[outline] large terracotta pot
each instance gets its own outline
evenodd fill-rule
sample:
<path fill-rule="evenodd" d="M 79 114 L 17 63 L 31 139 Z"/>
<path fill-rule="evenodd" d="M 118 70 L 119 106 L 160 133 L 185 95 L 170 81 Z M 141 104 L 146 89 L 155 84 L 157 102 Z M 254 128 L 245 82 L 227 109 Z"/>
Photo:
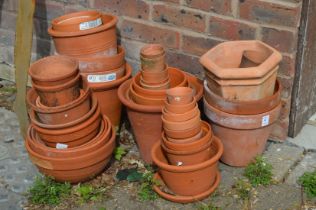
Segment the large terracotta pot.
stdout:
<path fill-rule="evenodd" d="M 63 55 L 74 56 L 99 55 L 103 55 L 112 56 L 117 54 L 117 40 L 116 29 L 117 17 L 109 14 L 104 14 L 100 16 L 102 20 L 102 25 L 90 29 L 71 32 L 67 32 L 55 30 L 51 27 L 48 29 L 48 33 L 52 36 L 55 46 L 57 53 Z M 71 13 L 67 16 L 72 15 Z"/>
<path fill-rule="evenodd" d="M 146 163 L 151 163 L 152 161 L 150 154 L 150 151 L 154 143 L 160 140 L 161 137 L 162 125 L 161 115 L 163 106 L 149 106 L 137 104 L 130 99 L 129 95 L 129 91 L 132 80 L 128 80 L 121 85 L 118 91 L 118 96 L 121 101 L 127 108 L 127 112 L 129 120 L 131 123 L 132 129 L 142 157 Z M 198 101 L 202 97 L 203 91 L 201 81 L 198 81 L 194 76 L 186 75 L 188 81 L 190 86 L 194 89 L 196 94 L 195 96 Z M 155 91 L 162 95 L 161 91 Z M 181 84 L 181 80 L 180 82 L 173 84 Z M 172 77 L 169 78 L 172 80 Z"/>
<path fill-rule="evenodd" d="M 215 93 L 229 100 L 240 100 L 244 101 L 251 100 L 257 100 L 272 95 L 274 90 L 274 86 L 276 78 L 278 66 L 282 58 L 281 54 L 273 48 L 260 41 L 254 40 L 250 41 L 230 41 L 219 44 L 210 50 L 201 57 L 200 62 L 206 69 L 206 75 L 210 89 Z"/>
<path fill-rule="evenodd" d="M 165 66 L 165 52 L 163 46 L 162 46 L 159 44 L 150 44 L 146 45 L 141 49 L 140 54 L 141 66 L 142 70 L 149 71 L 163 71 L 163 70 Z"/>
<path fill-rule="evenodd" d="M 272 130 L 274 124 L 280 115 L 281 103 L 270 111 L 255 115 L 235 115 L 223 112 L 213 107 L 204 100 L 204 111 L 212 126 L 213 133 L 222 140 L 224 147 L 224 153 L 221 160 L 228 165 L 241 167 L 249 164 L 256 156 L 261 154 L 264 151 L 267 140 Z"/>
<path fill-rule="evenodd" d="M 90 111 L 90 103 L 91 90 L 89 89 L 81 90 L 80 97 L 75 100 L 71 102 L 61 106 L 52 107 L 42 106 L 44 105 L 38 106 L 37 102 L 38 102 L 39 98 L 35 90 L 32 87 L 27 94 L 27 102 L 29 107 L 29 111 L 30 117 L 37 118 L 39 122 L 46 124 L 51 125 L 63 124 L 73 122 L 80 118 Z"/>
<path fill-rule="evenodd" d="M 111 158 L 112 153 L 115 147 L 115 132 L 113 126 L 110 135 L 110 140 L 108 140 L 108 134 L 104 129 L 104 134 L 100 135 L 100 139 L 96 142 L 103 141 L 107 141 L 106 143 L 92 151 L 83 154 L 77 155 L 75 151 L 73 157 L 61 157 L 57 158 L 49 156 L 49 152 L 47 155 L 41 155 L 34 151 L 30 146 L 29 142 L 35 140 L 31 139 L 27 139 L 25 143 L 26 148 L 29 154 L 31 160 L 38 168 L 42 173 L 53 178 L 58 181 L 63 182 L 68 181 L 66 182 L 75 183 L 82 182 L 88 180 L 92 178 L 98 174 L 103 171 L 106 166 Z"/>
<path fill-rule="evenodd" d="M 217 174 L 218 168 L 218 161 L 221 156 L 223 152 L 223 146 L 221 142 L 218 138 L 214 137 L 214 141 L 211 145 L 211 158 L 203 162 L 197 164 L 185 166 L 178 166 L 170 165 L 167 160 L 162 150 L 160 142 L 157 142 L 153 147 L 151 153 L 154 164 L 157 165 L 159 174 L 166 185 L 174 194 L 181 196 L 195 196 L 207 191 L 212 187 L 215 182 Z"/>
<path fill-rule="evenodd" d="M 97 98 L 99 105 L 101 109 L 101 113 L 104 114 L 109 117 L 112 124 L 115 128 L 117 130 L 120 123 L 122 105 L 120 100 L 118 97 L 118 89 L 120 85 L 130 77 L 132 73 L 132 69 L 130 65 L 126 62 L 126 71 L 125 75 L 121 78 L 113 81 L 101 83 L 88 83 L 88 86 L 92 89 L 93 95 Z"/>

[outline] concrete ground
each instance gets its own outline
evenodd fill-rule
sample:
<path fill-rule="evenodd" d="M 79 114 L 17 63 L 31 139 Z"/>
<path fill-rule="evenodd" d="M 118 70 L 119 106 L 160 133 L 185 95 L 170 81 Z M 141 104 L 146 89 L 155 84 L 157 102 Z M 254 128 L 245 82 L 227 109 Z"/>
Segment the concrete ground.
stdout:
<path fill-rule="evenodd" d="M 115 185 L 110 193 L 111 197 L 105 201 L 98 203 L 87 204 L 82 206 L 74 207 L 76 209 L 100 209 L 100 207 L 106 207 L 106 209 L 127 209 L 131 210 L 152 209 L 202 209 L 203 206 L 208 205 L 222 209 L 254 209 L 258 210 L 271 209 L 316 209 L 316 202 L 307 200 L 301 188 L 297 183 L 297 179 L 306 171 L 311 171 L 316 169 L 316 117 L 313 117 L 298 136 L 294 139 L 289 138 L 286 142 L 282 143 L 269 142 L 266 150 L 263 156 L 273 165 L 273 176 L 275 184 L 265 187 L 259 187 L 251 191 L 249 198 L 245 200 L 240 199 L 234 188 L 237 179 L 243 178 L 243 169 L 230 167 L 221 163 L 220 168 L 222 179 L 221 183 L 216 193 L 201 202 L 183 205 L 170 202 L 160 198 L 154 201 L 140 201 L 135 198 L 136 196 L 135 188 L 128 185 L 123 186 L 119 184 Z M 23 209 L 23 205 L 27 202 L 24 192 L 32 185 L 34 177 L 38 174 L 37 170 L 30 161 L 24 147 L 23 139 L 19 133 L 19 126 L 15 113 L 0 107 L 0 210 L 13 209 Z M 137 151 L 134 146 L 133 152 Z"/>

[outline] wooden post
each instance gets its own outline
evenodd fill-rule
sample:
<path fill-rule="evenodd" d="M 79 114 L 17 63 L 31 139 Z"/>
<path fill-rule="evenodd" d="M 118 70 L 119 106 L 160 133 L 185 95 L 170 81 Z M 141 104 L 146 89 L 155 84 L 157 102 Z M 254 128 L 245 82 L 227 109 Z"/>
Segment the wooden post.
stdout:
<path fill-rule="evenodd" d="M 18 9 L 18 13 L 16 25 L 16 32 L 15 47 L 14 56 L 15 72 L 15 76 L 17 91 L 16 99 L 14 105 L 14 110 L 18 117 L 20 125 L 21 134 L 25 137 L 29 121 L 27 113 L 26 100 L 26 91 L 28 76 L 27 72 L 30 64 L 32 45 L 33 18 L 35 7 L 35 0 L 19 0 Z"/>

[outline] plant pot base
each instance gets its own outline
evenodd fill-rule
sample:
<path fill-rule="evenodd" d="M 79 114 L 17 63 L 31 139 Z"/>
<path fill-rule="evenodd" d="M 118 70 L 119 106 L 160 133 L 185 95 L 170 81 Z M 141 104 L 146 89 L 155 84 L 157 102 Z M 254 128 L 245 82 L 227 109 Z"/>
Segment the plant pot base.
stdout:
<path fill-rule="evenodd" d="M 203 199 L 207 197 L 213 193 L 220 183 L 221 177 L 219 172 L 217 172 L 214 184 L 207 190 L 204 192 L 194 196 L 184 196 L 174 195 L 164 192 L 159 186 L 155 185 L 153 188 L 155 192 L 165 199 L 173 202 L 180 203 L 189 203 L 198 201 Z M 166 187 L 162 179 L 158 173 L 155 173 L 154 178 L 154 179 L 159 181 L 160 183 Z"/>

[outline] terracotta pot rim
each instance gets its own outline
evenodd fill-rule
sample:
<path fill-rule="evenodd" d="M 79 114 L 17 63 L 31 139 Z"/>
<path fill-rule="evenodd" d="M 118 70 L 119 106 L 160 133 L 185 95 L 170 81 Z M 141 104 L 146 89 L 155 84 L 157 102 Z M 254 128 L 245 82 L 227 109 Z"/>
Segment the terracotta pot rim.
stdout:
<path fill-rule="evenodd" d="M 169 130 L 176 131 L 188 130 L 188 129 L 195 127 L 195 126 L 192 127 L 192 124 L 197 122 L 201 122 L 200 116 L 198 115 L 186 121 L 179 122 L 175 121 L 170 121 L 165 119 L 163 115 L 161 117 L 163 124 L 163 128 L 168 128 Z M 175 127 L 178 129 L 170 129 L 170 124 L 172 128 L 173 127 Z M 184 127 L 186 128 L 183 128 Z"/>
<path fill-rule="evenodd" d="M 204 192 L 197 195 L 191 196 L 174 195 L 167 193 L 160 189 L 159 185 L 154 185 L 153 187 L 154 191 L 162 197 L 173 202 L 182 203 L 186 203 L 195 202 L 199 200 L 201 200 L 207 197 L 216 190 L 216 189 L 219 185 L 221 180 L 221 176 L 219 171 L 217 171 L 216 174 L 215 182 L 214 183 L 209 189 Z M 158 180 L 159 181 L 164 182 L 159 173 L 155 173 L 154 176 L 154 180 Z"/>
<path fill-rule="evenodd" d="M 101 55 L 89 56 L 85 55 L 77 56 L 72 56 L 79 60 L 79 64 L 80 62 L 81 61 L 92 62 L 96 62 L 96 60 L 102 59 L 106 60 L 110 60 L 120 56 L 125 57 L 125 49 L 120 45 L 118 45 L 117 48 L 117 54 L 110 56 Z M 123 59 L 122 59 L 122 64 L 120 65 L 123 65 L 123 61 L 125 64 L 125 60 Z"/>
<path fill-rule="evenodd" d="M 189 172 L 199 170 L 205 168 L 209 166 L 217 163 L 217 162 L 220 158 L 223 152 L 223 145 L 219 139 L 219 138 L 213 135 L 214 140 L 212 142 L 211 147 L 213 143 L 214 145 L 215 143 L 217 151 L 215 155 L 208 160 L 204 161 L 204 162 L 192 165 L 182 166 L 181 167 L 167 164 L 161 161 L 156 157 L 155 152 L 161 145 L 161 142 L 156 142 L 151 151 L 151 156 L 153 160 L 154 163 L 160 168 L 164 170 L 172 172 L 177 173 Z"/>
<path fill-rule="evenodd" d="M 161 83 L 153 84 L 146 84 L 146 81 L 145 83 L 141 80 L 143 79 L 140 79 L 140 83 L 142 87 L 147 89 L 150 90 L 167 90 L 169 86 L 170 82 L 170 80 L 168 77 L 167 80 Z M 163 89 L 158 89 L 158 88 L 162 88 Z M 148 87 L 143 87 L 146 86 Z"/>
<path fill-rule="evenodd" d="M 190 103 L 184 104 L 170 104 L 167 100 L 167 99 L 164 100 L 165 108 L 168 112 L 169 110 L 169 108 L 174 109 L 181 109 L 191 107 L 193 106 L 194 108 L 197 103 L 197 101 L 193 99 Z M 177 113 L 180 114 L 182 113 Z"/>
<path fill-rule="evenodd" d="M 179 96 L 179 97 L 183 96 L 192 95 L 192 98 L 194 94 L 192 88 L 188 87 L 173 87 L 175 88 L 171 88 L 166 91 L 167 96 L 175 97 Z"/>
<path fill-rule="evenodd" d="M 58 91 L 63 90 L 72 86 L 78 82 L 79 83 L 80 78 L 80 74 L 77 74 L 77 76 L 71 80 L 70 80 L 67 82 L 63 84 L 52 86 L 45 86 L 37 85 L 33 83 L 32 86 L 35 89 L 41 91 L 50 92 L 54 92 Z"/>
<path fill-rule="evenodd" d="M 101 75 L 115 73 L 117 76 L 117 74 L 121 74 L 123 77 L 125 74 L 125 70 L 126 64 L 124 61 L 123 64 L 120 66 L 116 68 L 112 69 L 104 70 L 100 70 L 92 72 L 80 72 L 80 75 L 83 77 L 88 77 L 90 75 Z M 118 78 L 119 79 L 122 77 Z M 113 81 L 115 81 L 114 79 Z"/>
<path fill-rule="evenodd" d="M 28 68 L 28 73 L 32 79 L 33 80 L 35 80 L 43 82 L 55 82 L 72 76 L 77 73 L 78 73 L 79 65 L 77 60 L 73 58 L 67 56 L 61 55 L 52 55 L 40 59 L 36 61 L 31 64 L 29 70 Z M 38 67 L 39 69 L 38 65 L 43 65 L 47 62 L 53 60 L 57 60 L 60 62 L 68 63 L 73 65 L 72 69 L 74 69 L 68 73 L 58 76 L 52 77 L 50 74 L 48 78 L 39 77 L 35 72 Z"/>
<path fill-rule="evenodd" d="M 145 46 L 141 48 L 140 52 L 140 56 L 146 58 L 146 59 L 149 58 L 154 58 L 159 57 L 165 54 L 165 51 L 162 45 L 160 44 L 149 44 L 145 45 Z M 149 53 L 148 54 L 148 50 L 150 51 L 154 50 L 155 51 L 161 51 L 157 54 L 151 55 L 153 54 Z"/>
<path fill-rule="evenodd" d="M 109 14 L 101 14 L 103 24 L 98 27 L 97 27 L 90 29 L 80 31 L 70 32 L 55 31 L 52 27 L 51 25 L 48 29 L 48 32 L 51 36 L 56 37 L 67 37 L 82 36 L 97 33 L 102 31 L 107 30 L 112 27 L 116 27 L 115 26 L 118 20 L 117 16 L 116 16 Z M 111 18 L 111 20 L 107 22 L 104 21 L 105 18 Z"/>
<path fill-rule="evenodd" d="M 163 104 L 163 100 L 159 99 L 160 98 L 148 97 L 139 94 L 133 89 L 132 85 L 131 85 L 128 91 L 129 96 L 132 101 L 136 104 L 147 106 L 156 106 L 158 104 Z M 137 102 L 137 100 L 143 102 L 143 104 Z"/>
<path fill-rule="evenodd" d="M 197 104 L 196 105 L 193 109 L 181 114 L 180 114 L 169 112 L 164 108 L 162 109 L 162 113 L 165 119 L 167 120 L 169 120 L 165 118 L 171 118 L 175 119 L 174 121 L 178 122 L 176 121 L 188 120 L 192 118 L 193 118 L 195 114 L 199 115 L 201 114 Z M 183 116 L 186 116 L 184 120 L 183 117 Z M 186 117 L 189 115 L 190 118 Z M 193 117 L 191 117 L 192 115 Z"/>

